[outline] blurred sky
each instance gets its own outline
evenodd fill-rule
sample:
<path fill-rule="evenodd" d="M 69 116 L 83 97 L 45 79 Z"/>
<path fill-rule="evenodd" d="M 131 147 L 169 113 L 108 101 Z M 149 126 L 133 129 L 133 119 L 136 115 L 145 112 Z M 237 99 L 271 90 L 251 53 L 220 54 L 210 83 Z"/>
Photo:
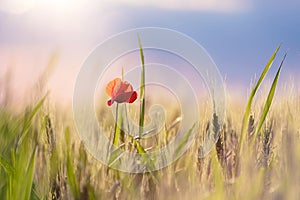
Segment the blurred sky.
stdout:
<path fill-rule="evenodd" d="M 155 0 L 151 1 L 129 0 L 101 1 L 69 0 L 0 0 L 0 76 L 3 81 L 9 68 L 12 73 L 12 87 L 16 90 L 26 93 L 26 87 L 34 83 L 47 64 L 53 52 L 59 53 L 59 57 L 56 70 L 49 82 L 50 88 L 54 89 L 58 97 L 71 96 L 76 76 L 84 59 L 88 56 L 89 52 L 100 43 L 112 35 L 128 29 L 152 26 L 174 29 L 188 35 L 193 38 L 205 48 L 214 60 L 230 88 L 249 87 L 251 80 L 255 74 L 259 74 L 278 44 L 282 42 L 283 45 L 276 62 L 271 71 L 271 76 L 275 75 L 276 68 L 286 50 L 290 50 L 282 73 L 285 80 L 292 76 L 297 80 L 300 73 L 299 67 L 300 59 L 300 0 L 267 0 L 263 1 L 255 0 L 187 0 L 183 1 L 177 0 L 171 1 Z"/>

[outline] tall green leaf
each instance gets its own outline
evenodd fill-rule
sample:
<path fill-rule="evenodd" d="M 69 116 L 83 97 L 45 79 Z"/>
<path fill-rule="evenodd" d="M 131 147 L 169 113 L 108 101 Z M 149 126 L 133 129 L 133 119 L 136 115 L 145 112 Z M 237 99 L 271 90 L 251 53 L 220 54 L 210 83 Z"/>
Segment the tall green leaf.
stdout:
<path fill-rule="evenodd" d="M 36 146 L 32 153 L 26 172 L 26 177 L 27 177 L 25 181 L 26 181 L 25 187 L 26 185 L 25 192 L 25 198 L 23 199 L 27 199 L 29 200 L 31 196 L 32 192 L 33 181 L 35 165 L 35 161 L 37 150 L 37 146 Z"/>
<path fill-rule="evenodd" d="M 245 111 L 243 118 L 242 124 L 241 135 L 239 142 L 238 149 L 238 154 L 239 156 L 241 152 L 243 147 L 244 140 L 246 133 L 251 108 L 252 102 L 257 91 L 262 82 L 266 75 L 272 65 L 274 60 L 281 45 L 279 45 L 274 52 L 266 65 L 258 81 L 255 86 L 252 90 L 249 97 Z"/>
<path fill-rule="evenodd" d="M 71 154 L 70 149 L 70 133 L 69 128 L 66 128 L 65 132 L 65 136 L 67 148 L 67 171 L 68 181 L 72 195 L 73 195 L 74 199 L 79 199 L 80 195 L 80 191 L 78 182 L 76 178 L 74 168 L 72 162 Z"/>
<path fill-rule="evenodd" d="M 141 75 L 140 82 L 140 112 L 139 129 L 139 137 L 141 138 L 143 131 L 144 122 L 145 110 L 145 68 L 144 55 L 141 41 L 139 36 L 138 35 L 138 40 L 140 52 L 140 56 L 142 65 Z"/>
<path fill-rule="evenodd" d="M 282 66 L 286 57 L 287 53 L 286 53 L 283 58 L 281 62 L 280 67 L 279 67 L 275 77 L 274 79 L 268 95 L 265 105 L 257 127 L 255 133 L 254 131 L 253 142 L 254 142 L 258 134 L 261 130 L 263 124 L 269 111 L 276 89 L 278 81 L 278 80 Z"/>

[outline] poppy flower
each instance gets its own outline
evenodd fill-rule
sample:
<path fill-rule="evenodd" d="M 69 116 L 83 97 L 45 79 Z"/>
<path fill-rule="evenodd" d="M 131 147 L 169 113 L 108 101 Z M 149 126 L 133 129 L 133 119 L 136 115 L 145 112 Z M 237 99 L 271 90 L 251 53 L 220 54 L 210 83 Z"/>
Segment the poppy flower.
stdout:
<path fill-rule="evenodd" d="M 115 79 L 109 82 L 106 87 L 106 92 L 109 97 L 111 97 L 111 99 L 107 101 L 108 106 L 111 106 L 114 102 L 121 103 L 133 103 L 137 98 L 137 92 L 133 90 L 133 88 L 131 84 L 126 81 L 123 81 L 119 78 L 115 78 Z"/>

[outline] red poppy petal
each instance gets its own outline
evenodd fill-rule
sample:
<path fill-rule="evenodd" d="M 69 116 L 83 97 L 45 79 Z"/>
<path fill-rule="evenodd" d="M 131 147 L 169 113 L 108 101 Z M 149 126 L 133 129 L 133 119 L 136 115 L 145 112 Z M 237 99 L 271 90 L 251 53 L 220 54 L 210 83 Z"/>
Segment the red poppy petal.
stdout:
<path fill-rule="evenodd" d="M 128 101 L 129 103 L 133 103 L 137 98 L 137 93 L 138 92 L 134 91 L 131 96 L 129 100 Z"/>
<path fill-rule="evenodd" d="M 121 103 L 128 102 L 132 94 L 132 92 L 125 92 L 127 93 L 122 93 L 117 95 L 117 96 L 113 98 L 113 100 L 119 103 Z"/>
<path fill-rule="evenodd" d="M 113 102 L 111 99 L 107 101 L 108 106 L 110 106 L 114 103 Z"/>
<path fill-rule="evenodd" d="M 133 91 L 132 87 L 129 83 L 125 81 L 126 82 L 121 82 L 121 85 L 120 83 L 117 93 L 116 91 L 116 95 L 118 95 L 124 93 L 128 93 Z"/>
<path fill-rule="evenodd" d="M 106 92 L 109 97 L 112 97 L 116 92 L 115 90 L 119 88 L 117 87 L 116 87 L 121 81 L 121 79 L 119 78 L 115 78 L 115 79 L 109 82 L 106 87 Z"/>
<path fill-rule="evenodd" d="M 133 88 L 131 84 L 126 81 L 123 82 L 120 78 L 115 78 L 107 84 L 106 88 L 106 92 L 109 97 L 111 97 L 111 99 L 107 101 L 108 106 L 111 106 L 115 101 L 119 103 L 133 103 L 137 98 L 137 92 L 132 90 L 134 89 Z"/>

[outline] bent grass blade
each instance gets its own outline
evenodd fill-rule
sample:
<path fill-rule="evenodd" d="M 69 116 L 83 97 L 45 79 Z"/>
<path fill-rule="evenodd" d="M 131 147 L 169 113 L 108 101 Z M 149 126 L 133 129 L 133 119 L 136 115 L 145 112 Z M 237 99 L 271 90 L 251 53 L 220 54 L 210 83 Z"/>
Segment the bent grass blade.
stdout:
<path fill-rule="evenodd" d="M 274 79 L 271 87 L 266 101 L 264 107 L 263 111 L 261 116 L 257 127 L 255 132 L 254 133 L 252 143 L 253 144 L 256 139 L 258 134 L 261 130 L 263 124 L 269 111 L 270 107 L 272 103 L 273 99 L 276 89 L 281 69 L 287 55 L 287 53 L 286 53 L 283 58 L 277 72 L 275 77 Z"/>
<path fill-rule="evenodd" d="M 241 132 L 240 140 L 238 146 L 238 154 L 239 156 L 242 150 L 246 132 L 249 118 L 251 109 L 252 102 L 257 91 L 266 75 L 272 65 L 275 58 L 281 46 L 282 45 L 279 45 L 274 52 L 270 58 L 263 71 L 258 81 L 255 86 L 252 90 L 249 97 L 245 111 L 243 118 Z"/>

